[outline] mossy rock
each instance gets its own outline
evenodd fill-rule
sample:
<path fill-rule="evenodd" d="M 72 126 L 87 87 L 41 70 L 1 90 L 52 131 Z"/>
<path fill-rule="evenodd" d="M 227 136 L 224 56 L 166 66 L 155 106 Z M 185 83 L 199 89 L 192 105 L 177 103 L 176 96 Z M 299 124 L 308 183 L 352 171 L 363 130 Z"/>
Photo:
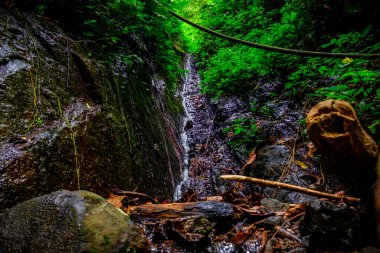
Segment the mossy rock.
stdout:
<path fill-rule="evenodd" d="M 42 253 L 55 252 L 125 252 L 129 250 L 133 252 L 147 252 L 149 247 L 145 238 L 141 232 L 132 222 L 127 215 L 120 210 L 107 203 L 105 199 L 93 193 L 86 191 L 77 191 L 73 192 L 64 190 L 60 190 L 49 194 L 26 201 L 0 214 L 0 252 L 5 253 L 10 252 L 14 253 L 21 252 L 38 252 Z"/>

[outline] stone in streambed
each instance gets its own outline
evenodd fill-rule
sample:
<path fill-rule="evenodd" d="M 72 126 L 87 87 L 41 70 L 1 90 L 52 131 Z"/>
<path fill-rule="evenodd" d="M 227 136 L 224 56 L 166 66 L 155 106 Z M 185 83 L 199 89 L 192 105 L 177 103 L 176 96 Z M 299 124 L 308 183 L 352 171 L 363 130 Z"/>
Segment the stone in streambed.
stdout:
<path fill-rule="evenodd" d="M 135 250 L 139 252 L 144 252 L 148 251 L 148 243 L 140 231 L 132 222 L 127 215 L 113 206 L 107 203 L 105 199 L 93 193 L 85 191 L 77 191 L 73 192 L 64 190 L 60 190 L 49 194 L 26 201 L 0 214 L 0 252 L 4 253 L 31 252 L 47 253 L 54 252 L 119 252 L 122 250 Z"/>
<path fill-rule="evenodd" d="M 305 216 L 300 225 L 300 231 L 306 246 L 309 248 L 310 252 L 313 252 L 317 250 L 326 251 L 351 251 L 354 249 L 358 250 L 367 245 L 368 241 L 373 235 L 363 223 L 362 215 L 366 215 L 358 210 L 358 208 L 348 206 L 341 203 L 337 204 L 329 201 L 316 200 L 306 207 Z"/>

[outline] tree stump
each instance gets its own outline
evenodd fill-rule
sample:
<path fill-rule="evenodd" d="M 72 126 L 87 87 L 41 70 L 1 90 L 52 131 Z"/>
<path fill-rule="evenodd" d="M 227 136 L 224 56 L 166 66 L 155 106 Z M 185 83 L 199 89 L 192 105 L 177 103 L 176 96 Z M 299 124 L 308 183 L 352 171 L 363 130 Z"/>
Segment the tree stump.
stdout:
<path fill-rule="evenodd" d="M 353 196 L 362 198 L 360 213 L 360 224 L 359 233 L 367 234 L 366 238 L 369 243 L 375 243 L 375 223 L 374 214 L 376 209 L 378 218 L 377 225 L 378 235 L 377 239 L 380 243 L 380 186 L 375 188 L 378 174 L 380 175 L 377 171 L 380 167 L 378 163 L 378 147 L 374 140 L 365 132 L 360 123 L 352 106 L 348 102 L 337 100 L 328 100 L 321 102 L 311 109 L 307 116 L 307 132 L 311 140 L 321 153 L 324 160 L 325 164 L 340 180 L 347 188 Z"/>
<path fill-rule="evenodd" d="M 373 203 L 373 190 L 376 180 L 376 167 L 378 152 L 378 148 L 374 140 L 365 132 L 360 123 L 352 106 L 348 102 L 337 100 L 328 100 L 321 102 L 311 109 L 307 116 L 307 132 L 311 140 L 321 153 L 328 165 L 354 196 L 358 196 L 369 203 Z"/>

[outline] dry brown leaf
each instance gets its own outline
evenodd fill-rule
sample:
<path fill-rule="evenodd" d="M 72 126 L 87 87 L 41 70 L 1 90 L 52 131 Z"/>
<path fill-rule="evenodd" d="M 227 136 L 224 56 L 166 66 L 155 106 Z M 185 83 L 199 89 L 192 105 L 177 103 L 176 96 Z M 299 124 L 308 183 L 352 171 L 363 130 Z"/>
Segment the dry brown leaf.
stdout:
<path fill-rule="evenodd" d="M 256 150 L 253 151 L 253 153 L 252 151 L 249 157 L 249 158 L 245 164 L 248 165 L 254 164 L 253 163 L 256 159 Z"/>
<path fill-rule="evenodd" d="M 221 196 L 208 196 L 206 199 L 206 201 L 215 201 L 219 202 L 223 201 L 223 197 Z"/>
<path fill-rule="evenodd" d="M 123 204 L 122 201 L 125 197 L 126 196 L 111 195 L 107 200 L 108 203 L 113 205 L 118 208 L 122 209 L 123 208 Z"/>
<path fill-rule="evenodd" d="M 232 243 L 238 246 L 239 246 L 245 242 L 245 241 L 252 235 L 247 233 L 241 232 L 240 232 L 236 234 L 231 240 Z"/>
<path fill-rule="evenodd" d="M 252 225 L 242 227 L 241 230 L 243 233 L 249 234 L 253 234 L 254 232 L 257 228 L 255 224 L 250 224 Z"/>
<path fill-rule="evenodd" d="M 294 161 L 294 162 L 303 169 L 307 169 L 308 167 L 304 162 L 297 160 Z"/>
<path fill-rule="evenodd" d="M 240 174 L 243 175 L 245 171 L 248 166 L 253 164 L 253 163 L 256 159 L 256 148 L 250 153 L 249 157 L 241 169 Z M 237 185 L 238 188 L 241 188 L 241 184 L 239 182 Z"/>
<path fill-rule="evenodd" d="M 300 203 L 302 204 L 297 204 L 293 205 L 286 211 L 284 215 L 284 219 L 289 219 L 301 213 L 305 212 L 306 204 L 307 203 Z"/>

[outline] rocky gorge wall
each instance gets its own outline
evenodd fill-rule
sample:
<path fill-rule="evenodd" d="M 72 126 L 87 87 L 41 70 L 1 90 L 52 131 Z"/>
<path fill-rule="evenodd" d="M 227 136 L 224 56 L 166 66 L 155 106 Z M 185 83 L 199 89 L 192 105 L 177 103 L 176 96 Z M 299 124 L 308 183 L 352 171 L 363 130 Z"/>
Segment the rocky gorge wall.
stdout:
<path fill-rule="evenodd" d="M 104 65 L 85 55 L 83 46 L 71 38 L 58 27 L 44 18 L 26 13 L 14 15 L 0 7 L 0 189 L 0 210 L 14 205 L 27 199 L 59 189 L 75 190 L 80 189 L 105 194 L 114 189 L 138 190 L 159 197 L 171 196 L 177 179 L 182 161 L 181 149 L 177 142 L 178 136 L 173 115 L 165 104 L 165 93 L 159 91 L 165 83 L 158 78 L 159 74 L 155 72 L 154 59 L 146 59 L 138 65 L 130 66 L 125 63 L 114 65 Z M 142 41 L 137 41 L 140 50 L 147 50 Z"/>

